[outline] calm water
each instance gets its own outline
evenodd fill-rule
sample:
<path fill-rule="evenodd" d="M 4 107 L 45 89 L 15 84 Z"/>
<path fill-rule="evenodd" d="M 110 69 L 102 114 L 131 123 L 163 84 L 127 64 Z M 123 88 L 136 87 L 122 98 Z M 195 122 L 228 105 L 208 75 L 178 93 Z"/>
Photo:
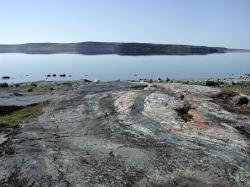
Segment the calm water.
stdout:
<path fill-rule="evenodd" d="M 220 78 L 232 76 L 239 76 L 245 73 L 250 73 L 250 53 L 231 53 L 226 54 L 217 54 L 202 56 L 145 56 L 135 57 L 127 56 L 105 55 L 95 56 L 73 55 L 62 54 L 58 55 L 37 55 L 15 54 L 0 54 L 0 77 L 7 75 L 12 78 L 6 82 L 20 82 L 43 80 L 46 79 L 45 74 L 61 74 L 72 75 L 72 77 L 60 78 L 51 78 L 47 80 L 75 80 L 85 78 L 95 80 L 93 79 L 106 80 L 115 80 L 119 79 L 123 80 L 145 78 L 161 78 L 163 79 L 167 77 L 177 79 L 184 79 L 207 78 L 213 77 Z M 3 83 L 7 80 L 1 80 Z M 135 76 L 136 73 L 139 76 Z"/>

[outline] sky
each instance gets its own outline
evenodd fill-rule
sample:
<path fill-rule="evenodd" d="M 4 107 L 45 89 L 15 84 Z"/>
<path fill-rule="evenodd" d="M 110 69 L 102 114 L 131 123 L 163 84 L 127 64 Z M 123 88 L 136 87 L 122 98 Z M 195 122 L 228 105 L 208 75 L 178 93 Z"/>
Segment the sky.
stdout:
<path fill-rule="evenodd" d="M 143 42 L 181 44 L 203 45 L 212 46 L 219 46 L 233 48 L 245 48 L 250 49 L 250 0 L 0 0 L 0 44 L 7 44 L 25 43 L 36 42 L 71 42 L 94 41 L 131 42 Z"/>

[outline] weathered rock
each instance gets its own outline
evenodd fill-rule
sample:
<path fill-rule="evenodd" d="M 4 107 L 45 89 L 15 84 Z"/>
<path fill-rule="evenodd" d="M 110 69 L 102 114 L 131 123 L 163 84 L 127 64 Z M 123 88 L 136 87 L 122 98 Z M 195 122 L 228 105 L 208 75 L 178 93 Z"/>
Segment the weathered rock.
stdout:
<path fill-rule="evenodd" d="M 7 135 L 1 134 L 0 135 L 0 147 L 1 145 L 2 144 L 4 143 L 9 139 L 5 136 Z"/>
<path fill-rule="evenodd" d="M 17 97 L 13 95 L 13 91 L 12 93 L 6 92 L 0 92 L 0 106 L 26 106 L 41 103 L 46 101 L 53 97 L 52 96 L 47 94 L 48 93 L 21 93 L 22 95 L 22 97 Z"/>
<path fill-rule="evenodd" d="M 214 186 L 250 186 L 250 169 L 249 140 L 244 133 L 250 124 L 249 118 L 229 112 L 215 103 L 212 97 L 221 93 L 220 89 L 202 86 L 188 85 L 176 83 L 151 83 L 149 88 L 148 83 L 106 82 L 87 84 L 83 82 L 74 85 L 74 89 L 52 96 L 49 106 L 39 118 L 26 122 L 18 132 L 9 137 L 11 144 L 10 155 L 4 154 L 0 156 L 0 186 L 7 186 Z M 180 93 L 184 94 L 184 98 L 176 96 Z"/>

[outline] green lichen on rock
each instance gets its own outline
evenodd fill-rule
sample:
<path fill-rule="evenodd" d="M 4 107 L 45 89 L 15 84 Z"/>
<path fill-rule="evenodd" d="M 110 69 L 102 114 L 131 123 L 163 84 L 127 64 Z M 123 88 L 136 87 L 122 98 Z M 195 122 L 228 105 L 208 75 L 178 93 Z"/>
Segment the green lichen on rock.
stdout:
<path fill-rule="evenodd" d="M 235 169 L 231 172 L 230 177 L 238 183 L 244 183 L 242 184 L 250 185 L 250 173 L 244 170 L 245 169 L 238 168 L 236 169 Z"/>

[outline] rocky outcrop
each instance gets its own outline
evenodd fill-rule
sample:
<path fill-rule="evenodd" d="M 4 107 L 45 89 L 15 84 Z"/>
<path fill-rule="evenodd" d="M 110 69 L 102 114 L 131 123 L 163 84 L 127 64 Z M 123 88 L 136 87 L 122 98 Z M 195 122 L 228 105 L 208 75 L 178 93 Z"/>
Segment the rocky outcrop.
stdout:
<path fill-rule="evenodd" d="M 7 186 L 250 186 L 250 170 L 249 137 L 241 131 L 248 129 L 250 124 L 250 119 L 242 115 L 229 112 L 215 102 L 214 98 L 221 94 L 221 89 L 176 83 L 138 83 L 116 82 L 87 83 L 83 81 L 74 83 L 71 90 L 62 92 L 53 97 L 48 107 L 40 117 L 25 123 L 15 134 L 8 136 L 8 140 L 1 138 L 8 146 L 4 148 L 11 151 L 2 151 L 0 158 L 0 186 Z"/>

